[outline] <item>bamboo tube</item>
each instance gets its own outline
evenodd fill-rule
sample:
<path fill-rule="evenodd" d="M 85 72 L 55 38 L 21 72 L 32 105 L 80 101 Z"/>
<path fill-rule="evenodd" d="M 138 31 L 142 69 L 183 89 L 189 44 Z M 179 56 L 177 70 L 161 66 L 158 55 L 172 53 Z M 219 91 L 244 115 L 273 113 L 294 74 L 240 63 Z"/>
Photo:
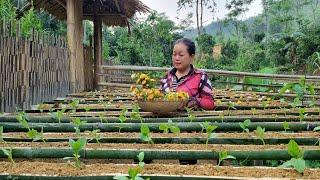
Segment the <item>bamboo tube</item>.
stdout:
<path fill-rule="evenodd" d="M 289 122 L 300 122 L 300 118 L 297 116 L 292 116 L 290 117 L 286 116 L 270 117 L 272 116 L 267 117 L 257 116 L 244 115 L 242 116 L 227 116 L 223 117 L 217 116 L 197 117 L 191 122 L 220 122 L 224 123 L 231 122 L 242 122 L 247 119 L 250 119 L 251 122 L 276 122 L 280 123 L 285 121 Z M 103 116 L 101 117 L 85 117 L 75 116 L 71 117 L 64 116 L 59 121 L 63 123 L 67 123 L 71 122 L 74 118 L 79 117 L 83 121 L 87 121 L 87 123 L 98 123 L 102 121 L 106 123 L 118 123 L 120 122 L 118 117 Z M 173 122 L 186 123 L 190 123 L 190 119 L 186 117 L 178 117 L 143 117 L 142 122 L 147 123 L 167 123 L 169 119 Z M 51 116 L 28 116 L 29 120 L 27 121 L 34 123 L 59 123 L 58 119 Z M 0 123 L 13 122 L 18 122 L 15 116 L 0 116 Z M 308 116 L 304 118 L 304 122 L 316 122 L 320 120 L 320 116 L 314 117 Z M 142 121 L 133 119 L 128 117 L 125 123 L 140 123 Z M 181 115 L 186 116 L 185 113 Z"/>
<path fill-rule="evenodd" d="M 187 137 L 180 138 L 178 133 L 177 137 L 173 138 L 165 137 L 152 137 L 152 141 L 156 144 L 170 144 L 168 143 L 175 144 L 206 144 L 206 138 L 196 137 L 191 137 L 185 138 Z M 257 138 L 224 138 L 217 137 L 208 139 L 208 144 L 227 144 L 250 145 L 255 144 L 257 145 L 261 145 L 261 140 Z M 266 144 L 274 145 L 279 144 L 288 144 L 290 140 L 294 140 L 296 142 L 300 145 L 304 145 L 304 146 L 308 145 L 313 146 L 319 144 L 318 138 L 308 138 L 303 137 L 301 138 L 264 138 L 265 145 Z M 111 137 L 104 137 L 99 140 L 100 143 L 144 143 L 144 141 L 139 138 L 133 138 Z M 3 140 L 7 142 L 32 142 L 32 139 L 26 138 L 10 138 L 4 136 Z M 70 138 L 45 138 L 46 142 L 68 142 Z M 93 139 L 88 142 L 91 143 L 96 143 L 96 139 Z M 42 140 L 37 141 L 41 142 Z"/>
<path fill-rule="evenodd" d="M 141 123 L 87 123 L 87 124 L 80 126 L 81 131 L 99 129 L 103 132 L 118 132 L 120 128 L 122 132 L 140 132 Z M 74 132 L 74 125 L 70 123 L 29 123 L 30 127 L 35 129 L 39 131 L 43 128 L 43 132 Z M 250 131 L 254 130 L 259 126 L 263 127 L 267 131 L 280 131 L 284 130 L 283 123 L 275 122 L 252 122 L 248 128 Z M 312 131 L 315 127 L 320 126 L 320 122 L 291 122 L 290 125 L 290 131 Z M 231 123 L 227 122 L 219 123 L 215 122 L 209 124 L 217 126 L 216 132 L 225 131 L 242 131 L 242 130 L 238 123 Z M 194 122 L 189 123 L 175 123 L 173 124 L 179 127 L 181 131 L 201 131 L 202 129 L 200 123 Z M 0 122 L 0 126 L 3 126 L 5 132 L 11 132 L 26 131 L 26 128 L 22 127 L 19 123 L 6 123 Z M 151 132 L 159 132 L 159 127 L 160 123 L 144 123 L 149 127 Z"/>
<path fill-rule="evenodd" d="M 144 160 L 161 159 L 173 159 L 188 160 L 211 159 L 219 159 L 219 152 L 211 151 L 212 150 L 204 151 L 191 151 L 187 150 L 183 151 L 175 150 L 150 150 L 146 149 L 142 150 L 110 149 L 101 149 L 97 150 L 91 149 L 87 149 L 80 151 L 79 156 L 85 159 L 135 159 L 140 152 L 144 152 L 145 156 Z M 73 153 L 71 149 L 67 149 L 43 148 L 12 148 L 13 158 L 56 158 L 73 157 Z M 228 154 L 234 156 L 238 160 L 245 160 L 243 159 L 252 160 L 289 160 L 290 156 L 286 150 L 264 150 L 262 151 L 229 151 Z M 304 150 L 304 160 L 320 160 L 320 155 L 319 150 Z M 0 150 L 0 158 L 4 158 L 6 157 L 4 153 Z"/>

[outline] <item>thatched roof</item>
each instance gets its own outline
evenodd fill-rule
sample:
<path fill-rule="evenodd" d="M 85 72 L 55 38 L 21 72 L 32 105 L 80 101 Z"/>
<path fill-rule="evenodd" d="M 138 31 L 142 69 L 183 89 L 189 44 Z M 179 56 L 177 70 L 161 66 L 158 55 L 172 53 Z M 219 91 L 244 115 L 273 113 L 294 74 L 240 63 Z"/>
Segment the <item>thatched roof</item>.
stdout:
<path fill-rule="evenodd" d="M 109 26 L 116 25 L 123 26 L 127 26 L 127 19 L 133 17 L 136 12 L 140 13 L 144 13 L 149 12 L 149 8 L 144 4 L 138 0 L 95 0 L 97 4 L 97 15 L 101 16 L 104 23 Z M 66 7 L 66 0 L 33 0 L 33 4 L 35 9 L 43 9 L 56 17 L 61 20 L 67 20 Z M 93 19 L 94 11 L 94 0 L 84 0 L 83 7 L 84 19 L 91 20 Z M 31 3 L 27 4 L 22 10 L 23 12 L 31 7 Z M 31 0 L 28 1 L 31 2 Z"/>

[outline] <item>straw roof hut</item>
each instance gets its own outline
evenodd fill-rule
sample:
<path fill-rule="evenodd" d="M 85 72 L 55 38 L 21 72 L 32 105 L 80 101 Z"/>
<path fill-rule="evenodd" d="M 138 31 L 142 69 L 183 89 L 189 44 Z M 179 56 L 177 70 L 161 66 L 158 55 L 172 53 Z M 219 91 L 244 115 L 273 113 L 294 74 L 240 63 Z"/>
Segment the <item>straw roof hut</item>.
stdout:
<path fill-rule="evenodd" d="M 33 6 L 36 9 L 43 9 L 59 19 L 67 21 L 67 35 L 68 45 L 70 52 L 70 75 L 71 91 L 74 92 L 84 91 L 84 71 L 83 46 L 82 42 L 83 38 L 83 33 L 82 20 L 92 20 L 94 24 L 94 58 L 95 62 L 94 69 L 95 74 L 94 81 L 94 86 L 97 87 L 99 79 L 97 74 L 100 72 L 100 68 L 102 64 L 102 23 L 108 26 L 129 26 L 128 19 L 132 18 L 137 13 L 145 13 L 149 12 L 149 8 L 138 0 L 34 0 L 32 5 L 32 0 L 28 0 L 28 3 L 19 11 L 23 13 Z"/>

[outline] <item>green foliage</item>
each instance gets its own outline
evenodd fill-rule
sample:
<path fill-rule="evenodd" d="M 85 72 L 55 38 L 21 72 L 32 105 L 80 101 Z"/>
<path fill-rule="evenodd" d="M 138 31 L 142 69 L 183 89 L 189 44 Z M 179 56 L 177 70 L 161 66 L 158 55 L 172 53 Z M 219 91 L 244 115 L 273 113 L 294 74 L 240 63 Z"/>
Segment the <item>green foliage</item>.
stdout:
<path fill-rule="evenodd" d="M 89 133 L 89 134 L 91 138 L 89 141 L 95 140 L 98 144 L 100 144 L 101 136 L 99 133 L 100 133 L 100 129 L 96 129 L 92 131 Z"/>
<path fill-rule="evenodd" d="M 212 35 L 204 33 L 202 34 L 196 38 L 196 41 L 198 45 L 198 47 L 201 53 L 206 54 L 212 54 L 212 49 L 215 44 L 215 42 Z"/>
<path fill-rule="evenodd" d="M 180 128 L 177 126 L 176 126 L 173 124 L 171 118 L 170 120 L 169 118 L 168 123 L 161 123 L 159 126 L 159 130 L 161 130 L 164 132 L 162 133 L 167 133 L 171 132 L 175 134 L 178 133 L 180 133 Z"/>
<path fill-rule="evenodd" d="M 299 108 L 299 117 L 300 121 L 305 121 L 303 120 L 307 117 L 308 113 L 307 115 L 306 110 L 305 108 Z"/>
<path fill-rule="evenodd" d="M 314 128 L 313 131 L 320 131 L 320 126 L 318 126 Z"/>
<path fill-rule="evenodd" d="M 120 123 L 124 123 L 127 119 L 126 115 L 128 111 L 125 107 L 124 109 L 121 110 L 120 114 L 118 120 L 119 118 Z"/>
<path fill-rule="evenodd" d="M 74 127 L 76 135 L 79 137 L 80 137 L 80 126 L 84 125 L 88 122 L 84 121 L 80 121 L 82 120 L 78 117 L 77 117 L 73 119 L 72 122 L 72 124 L 76 127 Z"/>
<path fill-rule="evenodd" d="M 205 130 L 206 130 L 207 137 L 206 138 L 206 147 L 208 144 L 209 139 L 216 137 L 214 136 L 216 135 L 212 132 L 219 127 L 218 126 L 212 125 L 211 125 L 207 122 L 203 122 L 205 123 L 200 123 L 200 124 L 202 128 L 202 133 L 204 129 Z"/>
<path fill-rule="evenodd" d="M 34 129 L 30 129 L 27 133 L 27 137 L 33 139 L 33 141 L 43 140 L 41 141 L 45 142 L 44 136 L 43 133 L 43 126 L 40 133 L 39 131 L 38 133 L 38 131 Z"/>
<path fill-rule="evenodd" d="M 29 130 L 30 130 L 30 127 L 28 123 L 28 118 L 25 112 L 18 112 L 17 116 L 16 117 L 16 118 L 21 125 L 25 128 Z"/>
<path fill-rule="evenodd" d="M 192 108 L 189 108 L 185 107 L 186 111 L 187 111 L 188 117 L 187 117 L 190 122 L 193 122 L 196 118 L 195 114 L 194 116 L 194 110 L 193 112 Z"/>
<path fill-rule="evenodd" d="M 148 145 L 149 143 L 154 144 L 150 134 L 150 130 L 148 126 L 144 124 L 141 124 L 140 131 L 140 137 L 144 142 L 148 142 Z"/>
<path fill-rule="evenodd" d="M 217 166 L 221 166 L 220 165 L 223 160 L 230 159 L 235 159 L 237 158 L 231 155 L 228 155 L 228 152 L 226 150 L 222 150 L 224 151 L 219 152 L 219 160 Z"/>
<path fill-rule="evenodd" d="M 249 133 L 249 129 L 248 128 L 251 123 L 250 119 L 246 119 L 244 122 L 240 122 L 239 124 L 243 131 L 244 132 Z"/>
<path fill-rule="evenodd" d="M 33 7 L 21 18 L 21 27 L 22 33 L 25 37 L 29 37 L 31 35 L 32 31 L 32 29 L 34 29 L 40 32 L 41 31 L 43 30 L 43 25 L 39 18 L 37 16 L 35 11 Z"/>
<path fill-rule="evenodd" d="M 304 159 L 303 160 L 304 152 L 298 145 L 294 140 L 290 140 L 290 141 L 288 144 L 288 153 L 292 158 L 288 161 L 281 165 L 281 167 L 294 167 L 295 170 L 300 173 L 303 173 L 306 167 L 306 163 Z"/>
<path fill-rule="evenodd" d="M 3 136 L 3 126 L 0 126 L 0 142 L 3 142 L 4 141 Z"/>
<path fill-rule="evenodd" d="M 0 17 L 1 17 L 0 21 L 0 25 L 2 25 L 2 22 L 4 19 L 8 21 L 15 21 L 16 14 L 16 10 L 11 1 L 12 0 L 0 0 Z"/>
<path fill-rule="evenodd" d="M 265 145 L 264 138 L 265 128 L 261 128 L 259 125 L 256 129 L 255 134 L 261 141 L 263 144 L 264 145 Z"/>
<path fill-rule="evenodd" d="M 285 131 L 285 132 L 290 129 L 289 125 L 290 124 L 286 121 L 283 122 L 283 127 Z"/>
<path fill-rule="evenodd" d="M 117 176 L 113 177 L 113 179 L 120 180 L 142 180 L 144 179 L 139 176 L 139 173 L 141 173 L 144 167 L 145 163 L 143 162 L 144 158 L 144 152 L 140 152 L 139 155 L 137 155 L 139 162 L 138 166 L 134 168 L 129 168 L 128 173 L 129 177 L 123 176 Z"/>
<path fill-rule="evenodd" d="M 132 107 L 132 111 L 130 117 L 130 118 L 134 120 L 140 120 L 142 124 L 143 119 L 140 114 L 139 110 L 139 106 L 135 105 Z M 120 117 L 119 118 L 120 120 Z"/>
<path fill-rule="evenodd" d="M 66 109 L 60 109 L 62 110 L 57 110 L 57 111 L 53 113 L 53 117 L 58 120 L 59 124 L 61 123 L 61 119 L 63 118 L 64 114 L 64 113 Z"/>
<path fill-rule="evenodd" d="M 81 167 L 81 163 L 79 159 L 80 157 L 79 153 L 81 153 L 79 152 L 85 148 L 86 144 L 87 143 L 86 138 L 82 137 L 80 138 L 76 141 L 72 140 L 74 139 L 69 139 L 69 147 L 71 147 L 73 151 L 73 156 L 75 163 L 75 167 L 79 168 Z"/>
<path fill-rule="evenodd" d="M 14 164 L 15 163 L 13 159 L 12 151 L 11 147 L 8 151 L 8 149 L 1 148 L 2 152 L 6 155 L 12 164 Z"/>

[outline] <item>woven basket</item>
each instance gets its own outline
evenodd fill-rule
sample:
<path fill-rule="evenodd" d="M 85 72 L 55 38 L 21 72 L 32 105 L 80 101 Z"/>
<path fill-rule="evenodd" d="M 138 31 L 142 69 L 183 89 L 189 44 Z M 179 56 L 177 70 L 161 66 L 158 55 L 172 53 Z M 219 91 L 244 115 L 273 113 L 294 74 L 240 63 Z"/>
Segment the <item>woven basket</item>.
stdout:
<path fill-rule="evenodd" d="M 186 101 L 138 101 L 138 104 L 140 108 L 144 111 L 151 112 L 159 114 L 164 114 L 177 111 L 180 108 L 187 104 L 188 100 L 184 100 Z"/>

